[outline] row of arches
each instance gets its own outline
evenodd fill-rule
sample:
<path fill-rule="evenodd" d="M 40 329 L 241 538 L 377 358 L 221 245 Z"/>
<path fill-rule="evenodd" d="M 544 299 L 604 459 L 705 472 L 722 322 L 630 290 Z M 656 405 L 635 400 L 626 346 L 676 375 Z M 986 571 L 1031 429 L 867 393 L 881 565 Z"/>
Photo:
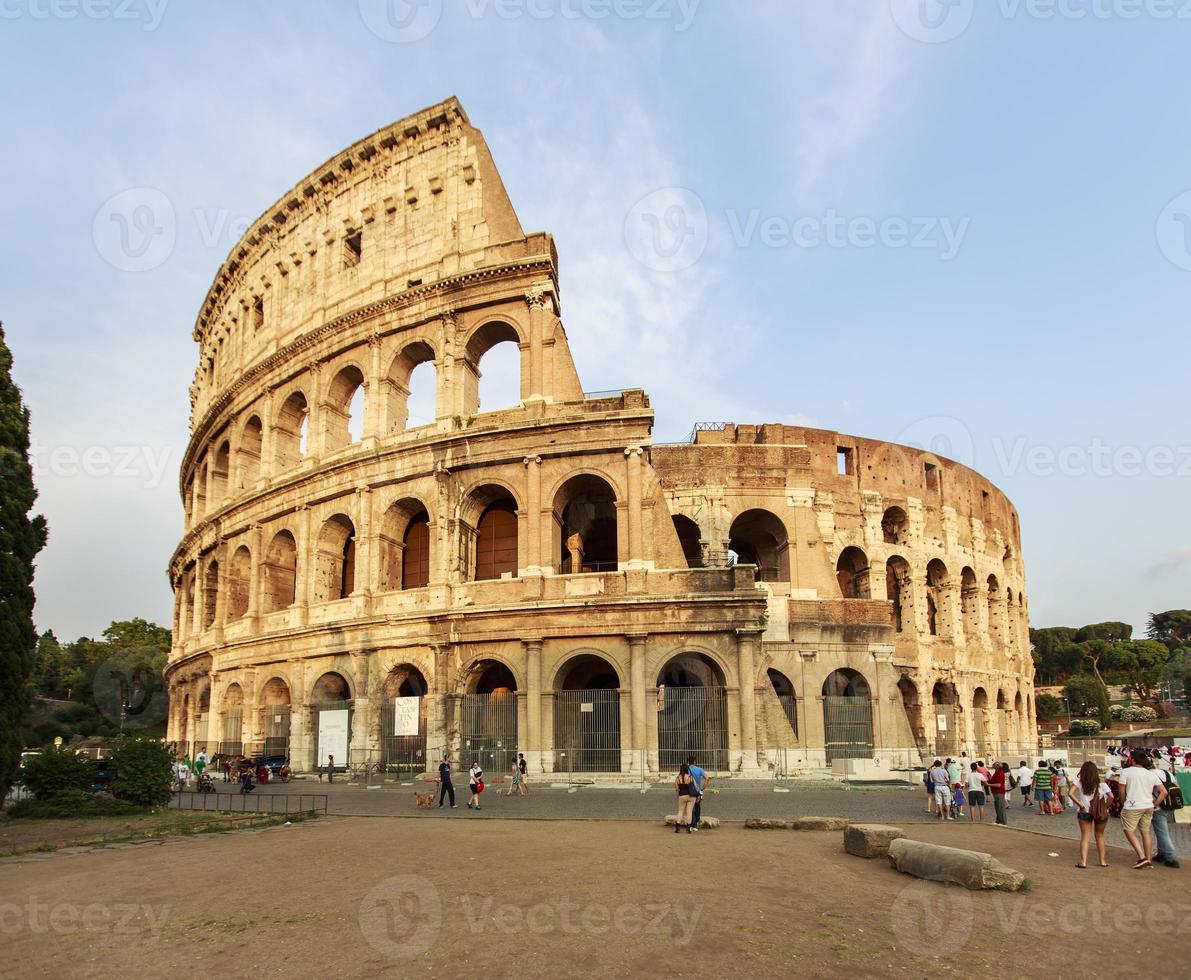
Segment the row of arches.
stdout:
<path fill-rule="evenodd" d="M 225 429 L 213 438 L 210 449 L 199 456 L 185 484 L 185 504 L 189 518 L 196 521 L 265 479 L 296 469 L 308 455 L 327 455 L 360 443 L 369 436 L 384 437 L 434 422 L 439 415 L 440 359 L 430 341 L 419 338 L 402 347 L 379 377 L 371 378 L 367 359 L 353 354 L 341 361 L 317 397 L 312 382 L 300 381 L 281 391 L 272 411 L 259 408 L 248 411 L 246 420 L 233 430 Z M 465 388 L 474 389 L 468 414 L 517 406 L 521 400 L 521 339 L 517 328 L 505 321 L 491 321 L 474 330 L 465 345 Z"/>

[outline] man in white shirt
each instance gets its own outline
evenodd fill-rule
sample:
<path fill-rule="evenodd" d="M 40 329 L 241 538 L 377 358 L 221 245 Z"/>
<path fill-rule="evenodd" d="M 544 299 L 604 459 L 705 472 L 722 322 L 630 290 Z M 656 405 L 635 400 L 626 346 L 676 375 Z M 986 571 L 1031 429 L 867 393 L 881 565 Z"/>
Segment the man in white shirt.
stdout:
<path fill-rule="evenodd" d="M 1017 777 L 1022 794 L 1023 800 L 1023 806 L 1027 808 L 1031 806 L 1031 790 L 1034 774 L 1034 770 L 1023 760 L 1017 772 Z"/>
<path fill-rule="evenodd" d="M 1152 867 L 1153 846 L 1150 831 L 1155 805 L 1161 805 L 1168 794 L 1160 777 L 1149 767 L 1153 764 L 1144 750 L 1134 748 L 1119 776 L 1119 784 L 1126 794 L 1121 816 L 1122 829 L 1138 858 L 1135 869 Z"/>

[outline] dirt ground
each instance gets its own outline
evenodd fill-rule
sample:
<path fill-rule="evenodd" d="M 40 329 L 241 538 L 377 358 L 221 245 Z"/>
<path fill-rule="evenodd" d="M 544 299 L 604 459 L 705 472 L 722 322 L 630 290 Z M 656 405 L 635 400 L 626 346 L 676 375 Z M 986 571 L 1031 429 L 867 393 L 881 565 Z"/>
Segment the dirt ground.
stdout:
<path fill-rule="evenodd" d="M 69 820 L 47 820 L 13 819 L 0 815 L 0 857 L 38 850 L 47 850 L 62 847 L 105 843 L 111 841 L 126 841 L 191 834 L 274 821 L 267 815 L 247 815 L 163 810 L 157 813 Z"/>
<path fill-rule="evenodd" d="M 1071 843 L 1009 829 L 906 825 L 910 837 L 986 850 L 1032 878 L 1029 894 L 972 893 L 899 875 L 884 861 L 866 861 L 842 853 L 842 833 L 756 832 L 734 825 L 689 836 L 644 823 L 492 821 L 462 810 L 440 821 L 335 817 L 289 827 L 184 839 L 151 846 L 0 862 L 0 976 L 161 977 L 214 972 L 237 976 L 428 976 L 559 977 L 788 976 L 796 972 L 822 977 L 1004 976 L 1020 972 L 1020 949 L 1029 948 L 1030 969 L 1051 978 L 1086 977 L 1089 951 L 1127 964 L 1136 952 L 1150 977 L 1187 976 L 1179 959 L 1191 936 L 1191 902 L 1180 870 L 1132 871 L 1126 852 L 1113 850 L 1110 869 L 1076 870 Z"/>

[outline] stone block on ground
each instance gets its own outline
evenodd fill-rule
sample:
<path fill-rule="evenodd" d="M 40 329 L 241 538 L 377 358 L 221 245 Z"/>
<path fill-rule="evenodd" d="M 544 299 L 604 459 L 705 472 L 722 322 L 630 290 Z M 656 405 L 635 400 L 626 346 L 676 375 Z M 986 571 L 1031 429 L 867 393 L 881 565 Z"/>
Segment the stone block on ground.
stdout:
<path fill-rule="evenodd" d="M 897 827 L 873 824 L 850 824 L 844 831 L 844 845 L 846 853 L 868 859 L 888 857 L 890 844 L 894 841 L 905 836 L 904 831 Z"/>
<path fill-rule="evenodd" d="M 1025 879 L 1024 875 L 1007 867 L 989 854 L 915 841 L 902 837 L 889 843 L 889 860 L 898 871 L 923 879 L 959 885 L 970 890 L 987 890 L 1020 891 Z"/>
<path fill-rule="evenodd" d="M 787 820 L 773 819 L 750 818 L 745 821 L 745 829 L 754 830 L 787 830 L 792 829 L 792 822 Z"/>
<path fill-rule="evenodd" d="M 840 831 L 845 829 L 850 825 L 850 821 L 844 818 L 832 817 L 807 816 L 796 818 L 793 822 L 793 829 L 801 831 Z"/>
<path fill-rule="evenodd" d="M 720 825 L 719 819 L 713 817 L 701 816 L 698 827 L 702 830 L 718 829 Z M 677 815 L 673 814 L 668 814 L 665 818 L 665 825 L 671 827 L 675 825 L 677 821 Z"/>

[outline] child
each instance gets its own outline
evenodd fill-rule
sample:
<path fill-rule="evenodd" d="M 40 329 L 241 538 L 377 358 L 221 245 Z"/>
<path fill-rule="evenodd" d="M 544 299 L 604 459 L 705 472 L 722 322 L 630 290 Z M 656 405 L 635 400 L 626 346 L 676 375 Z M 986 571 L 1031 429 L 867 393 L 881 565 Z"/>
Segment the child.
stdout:
<path fill-rule="evenodd" d="M 515 759 L 511 767 L 511 780 L 505 795 L 510 796 L 516 794 L 520 795 L 520 780 L 521 776 L 518 764 Z"/>
<path fill-rule="evenodd" d="M 963 808 L 966 805 L 965 792 L 962 784 L 957 783 L 954 788 L 953 794 L 955 817 L 960 818 L 964 817 Z"/>

